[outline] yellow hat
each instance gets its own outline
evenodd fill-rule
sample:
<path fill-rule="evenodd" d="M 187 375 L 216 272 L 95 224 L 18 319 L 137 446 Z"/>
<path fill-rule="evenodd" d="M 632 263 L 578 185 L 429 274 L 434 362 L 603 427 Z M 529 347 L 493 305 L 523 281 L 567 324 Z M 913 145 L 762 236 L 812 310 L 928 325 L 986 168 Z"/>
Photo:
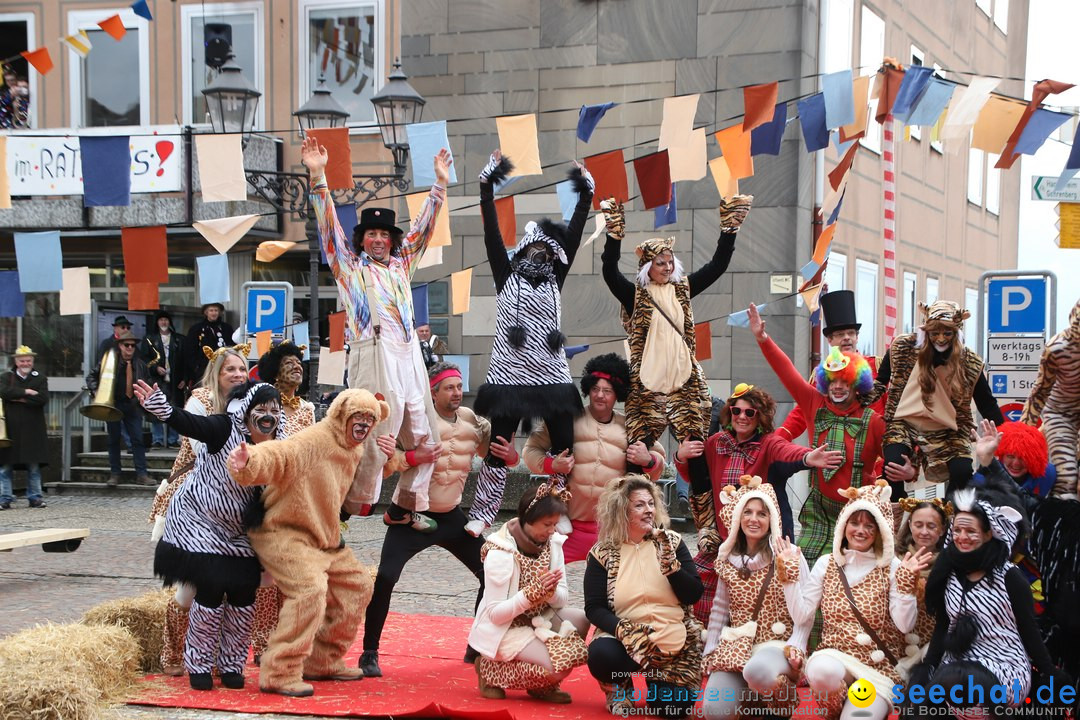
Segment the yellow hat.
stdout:
<path fill-rule="evenodd" d="M 31 348 L 25 345 L 20 345 L 15 349 L 14 353 L 14 357 L 29 356 L 33 357 L 37 355 Z"/>

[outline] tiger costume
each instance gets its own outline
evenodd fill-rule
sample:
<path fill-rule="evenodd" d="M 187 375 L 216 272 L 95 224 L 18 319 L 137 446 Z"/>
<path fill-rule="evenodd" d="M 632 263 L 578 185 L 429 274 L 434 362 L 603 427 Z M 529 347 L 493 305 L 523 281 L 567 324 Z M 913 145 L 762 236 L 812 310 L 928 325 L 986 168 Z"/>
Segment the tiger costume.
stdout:
<path fill-rule="evenodd" d="M 1052 491 L 1053 495 L 1076 495 L 1078 475 L 1077 448 L 1080 431 L 1080 300 L 1070 312 L 1069 328 L 1051 338 L 1043 353 L 1036 382 L 1022 412 L 1021 421 L 1032 426 L 1042 419 L 1042 431 L 1047 441 L 1051 462 L 1057 470 L 1057 479 Z"/>

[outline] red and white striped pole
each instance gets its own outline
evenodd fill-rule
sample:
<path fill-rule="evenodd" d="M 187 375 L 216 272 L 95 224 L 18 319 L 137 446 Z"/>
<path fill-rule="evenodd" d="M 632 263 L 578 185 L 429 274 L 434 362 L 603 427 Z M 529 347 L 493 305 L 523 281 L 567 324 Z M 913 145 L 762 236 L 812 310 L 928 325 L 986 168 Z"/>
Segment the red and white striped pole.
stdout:
<path fill-rule="evenodd" d="M 896 247 L 895 227 L 896 190 L 894 120 L 893 115 L 887 114 L 882 125 L 883 135 L 883 181 L 884 203 L 883 232 L 884 282 L 884 340 L 886 348 L 891 344 L 896 334 L 898 312 L 897 306 Z"/>

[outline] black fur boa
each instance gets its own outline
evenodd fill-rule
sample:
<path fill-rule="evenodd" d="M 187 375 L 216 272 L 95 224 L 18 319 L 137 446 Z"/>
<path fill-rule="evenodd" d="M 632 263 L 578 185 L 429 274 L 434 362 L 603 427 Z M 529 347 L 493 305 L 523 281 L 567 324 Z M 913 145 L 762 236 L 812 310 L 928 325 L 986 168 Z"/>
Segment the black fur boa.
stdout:
<path fill-rule="evenodd" d="M 574 167 L 567 175 L 572 183 L 572 187 L 579 196 L 592 196 L 593 192 L 589 187 L 589 185 L 585 178 L 581 168 Z"/>
<path fill-rule="evenodd" d="M 503 183 L 514 169 L 514 165 L 508 157 L 503 156 L 499 163 L 489 176 L 489 182 L 494 186 Z"/>

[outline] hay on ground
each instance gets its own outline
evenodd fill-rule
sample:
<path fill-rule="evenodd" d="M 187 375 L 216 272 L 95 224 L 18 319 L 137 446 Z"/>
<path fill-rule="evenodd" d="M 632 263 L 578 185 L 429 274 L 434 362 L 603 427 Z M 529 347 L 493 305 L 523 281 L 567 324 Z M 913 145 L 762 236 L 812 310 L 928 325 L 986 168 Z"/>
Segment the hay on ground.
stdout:
<path fill-rule="evenodd" d="M 0 684 L 0 717 L 29 718 L 36 720 L 88 720 L 96 716 L 105 704 L 125 701 L 138 676 L 139 648 L 130 632 L 118 626 L 56 625 L 48 624 L 34 627 L 0 641 L 0 676 L 12 680 Z"/>
<path fill-rule="evenodd" d="M 145 673 L 156 673 L 161 671 L 161 654 L 163 642 L 163 632 L 167 605 L 173 594 L 173 590 L 160 590 L 138 596 L 105 602 L 93 607 L 83 615 L 82 622 L 88 625 L 113 625 L 125 628 L 132 634 L 139 646 L 140 652 L 140 669 Z"/>

